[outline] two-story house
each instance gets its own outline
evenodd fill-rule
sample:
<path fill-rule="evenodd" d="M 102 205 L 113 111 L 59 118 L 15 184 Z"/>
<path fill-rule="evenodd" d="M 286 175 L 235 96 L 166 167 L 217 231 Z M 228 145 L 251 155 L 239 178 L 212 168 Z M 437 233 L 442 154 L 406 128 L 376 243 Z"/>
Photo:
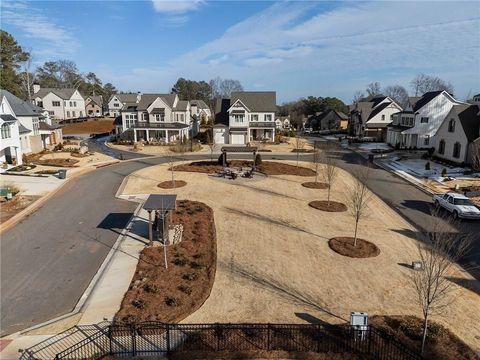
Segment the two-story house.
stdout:
<path fill-rule="evenodd" d="M 3 92 L 0 95 L 0 131 L 1 135 L 0 150 L 0 164 L 3 169 L 9 166 L 18 165 L 22 164 L 22 154 L 19 129 L 19 123 L 15 116 L 12 108 Z"/>
<path fill-rule="evenodd" d="M 162 141 L 166 143 L 186 139 L 195 136 L 198 132 L 198 122 L 195 118 L 191 116 L 191 106 L 189 101 L 185 101 L 179 100 L 178 94 L 137 94 L 137 102 L 131 103 L 126 103 L 121 110 L 121 126 L 122 138 L 132 140 L 135 142 L 139 140 L 152 141 Z"/>
<path fill-rule="evenodd" d="M 200 124 L 207 124 L 209 120 L 210 121 L 212 117 L 212 113 L 211 110 L 207 104 L 202 100 L 190 100 L 190 108 L 191 116 L 196 117 Z"/>
<path fill-rule="evenodd" d="M 23 100 L 5 90 L 0 90 L 0 94 L 7 98 L 14 115 L 19 122 L 19 129 L 22 152 L 26 154 L 39 152 L 54 146 L 62 141 L 62 127 L 53 125 L 50 118 L 45 110 L 32 103 Z"/>
<path fill-rule="evenodd" d="M 86 116 L 85 109 L 85 100 L 78 90 L 73 88 L 41 88 L 39 84 L 34 84 L 33 89 L 34 93 L 33 97 L 36 105 L 46 110 L 53 121 L 57 122 L 69 119 L 81 118 Z"/>
<path fill-rule="evenodd" d="M 92 96 L 88 96 L 85 100 L 85 110 L 88 117 L 99 117 L 103 116 L 103 98 L 104 97 L 100 96 L 90 95 Z"/>
<path fill-rule="evenodd" d="M 232 92 L 230 99 L 217 99 L 214 132 L 214 138 L 217 144 L 230 144 L 243 145 L 257 140 L 270 141 L 274 141 L 276 125 L 275 123 L 276 101 L 276 92 L 271 91 L 267 92 Z"/>
<path fill-rule="evenodd" d="M 140 93 L 127 93 L 125 94 L 115 94 L 111 95 L 108 101 L 108 116 L 116 118 L 116 117 L 120 116 L 121 111 L 123 107 L 127 104 L 138 103 L 139 99 L 141 95 Z"/>
<path fill-rule="evenodd" d="M 365 136 L 374 137 L 379 140 L 384 141 L 387 135 L 387 128 L 393 119 L 393 114 L 402 110 L 401 106 L 396 103 L 393 99 L 387 96 L 377 96 L 354 104 L 349 115 L 348 124 L 349 131 L 352 135 L 361 137 Z"/>

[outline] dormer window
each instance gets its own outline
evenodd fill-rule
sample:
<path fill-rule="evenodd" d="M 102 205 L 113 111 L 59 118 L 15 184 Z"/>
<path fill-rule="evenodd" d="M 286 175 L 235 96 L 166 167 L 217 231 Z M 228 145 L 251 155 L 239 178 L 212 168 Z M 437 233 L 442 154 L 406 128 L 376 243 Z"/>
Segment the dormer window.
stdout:
<path fill-rule="evenodd" d="M 421 117 L 420 122 L 421 123 L 428 123 L 429 118 L 427 117 Z"/>
<path fill-rule="evenodd" d="M 448 128 L 448 132 L 452 132 L 452 134 L 455 130 L 455 121 L 454 119 L 450 119 L 449 121 Z"/>

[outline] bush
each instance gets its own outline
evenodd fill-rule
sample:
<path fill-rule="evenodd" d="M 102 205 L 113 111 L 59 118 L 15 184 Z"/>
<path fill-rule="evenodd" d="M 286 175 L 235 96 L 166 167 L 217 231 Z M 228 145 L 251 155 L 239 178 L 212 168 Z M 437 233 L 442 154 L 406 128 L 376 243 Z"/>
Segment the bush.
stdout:
<path fill-rule="evenodd" d="M 199 262 L 195 261 L 194 261 L 190 263 L 190 267 L 193 269 L 201 269 L 205 267 L 205 265 Z"/>
<path fill-rule="evenodd" d="M 398 328 L 408 337 L 413 340 L 421 340 L 423 331 L 423 323 L 421 319 L 412 316 L 408 316 L 400 320 Z M 446 329 L 442 326 L 433 322 L 428 323 L 427 340 L 429 342 L 436 342 L 439 338 L 445 334 Z"/>
<path fill-rule="evenodd" d="M 135 307 L 139 309 L 144 309 L 146 305 L 146 304 L 145 300 L 141 299 L 136 299 L 132 300 L 131 304 Z"/>
<path fill-rule="evenodd" d="M 182 276 L 182 279 L 189 281 L 193 281 L 197 279 L 198 279 L 198 275 L 195 273 L 187 273 Z"/>
<path fill-rule="evenodd" d="M 184 285 L 182 285 L 178 287 L 179 290 L 188 295 L 190 295 L 192 292 L 192 288 L 189 287 Z"/>
<path fill-rule="evenodd" d="M 446 168 L 443 168 L 441 174 L 442 177 L 446 177 L 448 175 L 447 170 Z"/>
<path fill-rule="evenodd" d="M 146 292 L 151 293 L 157 293 L 161 290 L 160 289 L 157 285 L 153 284 L 147 284 L 143 287 Z"/>
<path fill-rule="evenodd" d="M 180 266 L 185 266 L 188 262 L 189 261 L 183 258 L 176 258 L 173 262 L 175 265 Z"/>
<path fill-rule="evenodd" d="M 165 297 L 165 301 L 166 305 L 171 306 L 179 306 L 180 304 L 179 300 L 173 297 L 167 297 L 169 296 Z"/>
<path fill-rule="evenodd" d="M 430 162 L 427 162 L 425 165 L 425 170 L 430 170 L 431 168 Z"/>
<path fill-rule="evenodd" d="M 262 163 L 262 158 L 260 154 L 257 154 L 255 158 L 255 164 L 256 166 L 260 166 Z"/>

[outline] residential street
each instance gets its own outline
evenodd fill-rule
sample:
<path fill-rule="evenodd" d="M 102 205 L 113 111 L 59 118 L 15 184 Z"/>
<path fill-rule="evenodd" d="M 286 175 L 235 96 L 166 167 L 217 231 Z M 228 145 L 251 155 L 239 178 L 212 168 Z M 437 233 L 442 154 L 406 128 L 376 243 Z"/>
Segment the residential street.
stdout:
<path fill-rule="evenodd" d="M 163 163 L 165 159 L 146 157 L 135 161 L 125 162 L 99 169 L 74 180 L 68 184 L 40 209 L 3 235 L 0 243 L 1 257 L 1 278 L 2 336 L 40 323 L 71 311 L 83 293 L 121 231 L 128 222 L 136 206 L 134 203 L 116 199 L 114 195 L 124 177 L 134 171 L 148 166 Z M 430 197 L 413 186 L 381 169 L 374 169 L 374 175 L 369 185 L 380 197 L 413 223 L 422 226 L 428 222 Z M 480 262 L 480 222 L 464 222 L 464 228 L 476 235 L 475 247 L 467 260 Z M 364 160 L 358 155 L 347 150 L 339 154 L 341 159 L 340 166 L 350 171 L 358 166 L 358 162 Z M 262 154 L 263 159 L 295 159 L 296 155 L 276 155 Z M 187 155 L 186 159 L 197 159 L 209 157 L 209 154 Z M 302 159 L 311 159 L 311 155 L 302 155 Z M 103 149 L 102 144 L 96 149 Z"/>

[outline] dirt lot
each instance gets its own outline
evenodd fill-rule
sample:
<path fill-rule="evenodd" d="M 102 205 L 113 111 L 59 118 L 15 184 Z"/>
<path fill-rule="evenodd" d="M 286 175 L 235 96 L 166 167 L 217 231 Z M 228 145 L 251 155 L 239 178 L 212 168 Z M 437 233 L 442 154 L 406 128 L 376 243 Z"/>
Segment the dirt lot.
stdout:
<path fill-rule="evenodd" d="M 67 124 L 63 125 L 62 131 L 64 135 L 77 134 L 94 134 L 110 132 L 114 129 L 113 120 L 111 119 L 100 119 L 98 120 L 89 120 L 84 122 Z"/>
<path fill-rule="evenodd" d="M 128 322 L 151 321 L 160 321 L 170 323 L 178 323 L 199 308 L 205 301 L 209 295 L 215 278 L 216 254 L 215 226 L 212 209 L 198 201 L 178 201 L 177 208 L 172 217 L 171 224 L 183 224 L 182 242 L 167 247 L 168 270 L 164 268 L 164 247 L 147 247 L 142 251 L 138 265 L 130 287 L 123 300 L 119 311 L 116 315 L 116 319 Z"/>
<path fill-rule="evenodd" d="M 26 208 L 40 198 L 40 196 L 31 196 L 17 195 L 11 201 L 0 203 L 0 224 L 6 221 L 18 213 Z"/>
<path fill-rule="evenodd" d="M 380 250 L 379 256 L 363 259 L 347 258 L 332 251 L 328 245 L 328 239 L 338 236 L 353 236 L 355 222 L 348 213 L 324 213 L 307 206 L 311 200 L 326 200 L 326 190 L 309 189 L 300 185 L 315 178 L 289 175 L 269 176 L 262 180 L 228 181 L 200 173 L 175 172 L 176 179 L 187 181 L 187 186 L 175 190 L 178 198 L 201 201 L 214 209 L 217 238 L 217 271 L 212 293 L 203 306 L 184 321 L 189 323 L 242 322 L 300 323 L 311 317 L 331 323 L 347 322 L 351 311 L 365 311 L 371 315 L 420 315 L 409 279 L 410 269 L 402 265 L 418 259 L 416 241 L 411 237 L 414 229 L 377 197 L 372 198 L 367 212 L 370 216 L 360 222 L 358 236 L 375 244 Z M 458 285 L 456 300 L 444 315 L 432 318 L 450 329 L 471 346 L 478 345 L 480 334 L 480 304 L 478 292 Z M 124 187 L 124 194 L 172 193 L 157 187 L 157 183 L 171 179 L 167 164 L 143 169 L 131 176 Z M 353 184 L 351 176 L 340 169 L 338 180 L 332 189 L 331 200 L 345 202 L 345 189 Z M 474 281 L 458 268 L 451 278 L 469 283 Z"/>
<path fill-rule="evenodd" d="M 77 157 L 73 155 L 69 152 L 52 152 L 39 156 L 36 162 L 41 165 L 45 167 L 45 168 L 39 166 L 34 170 L 38 171 L 54 167 L 62 168 L 65 167 L 81 167 L 95 164 L 96 163 L 113 160 L 113 158 L 108 156 L 101 153 L 93 153 L 90 155 L 83 157 Z"/>

